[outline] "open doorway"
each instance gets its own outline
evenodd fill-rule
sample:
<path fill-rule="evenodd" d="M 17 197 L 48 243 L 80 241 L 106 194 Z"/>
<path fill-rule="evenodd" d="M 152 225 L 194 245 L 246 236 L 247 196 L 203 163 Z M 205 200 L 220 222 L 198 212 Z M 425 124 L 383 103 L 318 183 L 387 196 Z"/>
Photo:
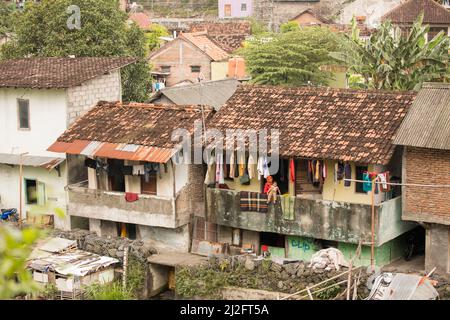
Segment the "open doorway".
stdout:
<path fill-rule="evenodd" d="M 286 256 L 286 239 L 285 235 L 274 233 L 260 232 L 260 240 L 261 252 L 268 251 L 272 257 L 273 256 L 285 258 Z"/>

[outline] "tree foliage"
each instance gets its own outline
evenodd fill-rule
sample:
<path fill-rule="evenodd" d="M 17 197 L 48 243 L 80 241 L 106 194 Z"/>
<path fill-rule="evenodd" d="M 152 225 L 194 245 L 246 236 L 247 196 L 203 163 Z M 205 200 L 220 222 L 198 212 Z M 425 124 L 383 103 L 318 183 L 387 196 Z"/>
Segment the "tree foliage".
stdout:
<path fill-rule="evenodd" d="M 326 85 L 332 78 L 332 73 L 322 70 L 320 66 L 336 63 L 336 61 L 330 57 L 329 53 L 333 51 L 339 50 L 343 42 L 341 35 L 332 31 L 327 28 L 317 27 L 308 27 L 293 31 L 277 34 L 264 34 L 246 43 L 243 49 L 237 51 L 245 58 L 247 66 L 247 71 L 251 74 L 253 83 L 279 85 L 289 85 L 298 86 L 310 83 L 314 85 Z"/>
<path fill-rule="evenodd" d="M 361 75 L 364 80 L 362 85 L 367 88 L 394 90 L 410 90 L 420 87 L 424 81 L 447 81 L 449 77 L 449 37 L 442 31 L 431 40 L 427 42 L 427 34 L 430 27 L 422 25 L 423 16 L 419 16 L 409 33 L 402 32 L 400 28 L 393 26 L 390 21 L 383 22 L 378 31 L 371 36 L 369 40 L 365 41 L 360 39 L 358 30 L 354 20 L 352 34 L 348 37 L 350 50 L 332 53 L 333 57 L 349 65 L 351 72 Z"/>
<path fill-rule="evenodd" d="M 170 35 L 168 31 L 164 26 L 157 24 L 152 24 L 149 30 L 145 34 L 146 39 L 149 53 L 150 52 L 159 49 L 163 41 L 158 38 L 164 36 L 168 36 Z"/>
<path fill-rule="evenodd" d="M 0 225 L 0 299 L 11 299 L 18 295 L 30 293 L 38 291 L 37 285 L 34 281 L 31 273 L 26 268 L 26 262 L 32 248 L 32 244 L 37 240 L 40 235 L 38 230 L 31 228 L 27 228 L 22 230 L 14 229 L 10 227 Z"/>
<path fill-rule="evenodd" d="M 148 64 L 144 59 L 146 54 L 145 46 L 146 42 L 144 33 L 134 25 L 129 26 L 126 22 L 128 16 L 119 9 L 117 0 L 43 0 L 37 3 L 28 2 L 24 10 L 14 21 L 13 26 L 15 37 L 1 48 L 1 58 L 12 58 L 32 56 L 47 57 L 58 57 L 73 55 L 78 57 L 91 56 L 134 56 L 140 59 L 139 63 L 124 68 L 123 83 L 124 100 L 128 101 L 132 100 L 139 101 L 145 100 L 147 95 L 144 89 L 150 87 L 150 72 Z M 80 8 L 81 18 L 81 29 L 68 29 L 67 22 L 72 13 L 67 13 L 67 8 L 73 4 Z"/>
<path fill-rule="evenodd" d="M 12 22 L 14 11 L 14 6 L 10 4 L 8 4 L 4 2 L 0 2 L 0 38 L 1 38 L 7 35 L 7 33 L 11 32 L 12 26 Z"/>

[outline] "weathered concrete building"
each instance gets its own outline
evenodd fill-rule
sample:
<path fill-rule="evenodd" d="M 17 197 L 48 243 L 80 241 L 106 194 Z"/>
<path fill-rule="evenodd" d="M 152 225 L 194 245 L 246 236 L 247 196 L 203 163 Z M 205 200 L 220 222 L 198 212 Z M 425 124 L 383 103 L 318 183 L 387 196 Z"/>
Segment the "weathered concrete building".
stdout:
<path fill-rule="evenodd" d="M 203 170 L 201 165 L 188 164 L 184 161 L 176 162 L 181 156 L 179 141 L 172 141 L 171 136 L 176 129 L 182 129 L 188 136 L 194 133 L 194 121 L 203 119 L 208 120 L 214 109 L 207 107 L 142 104 L 100 103 L 74 124 L 49 148 L 50 151 L 84 156 L 86 168 L 78 181 L 67 186 L 68 198 L 68 213 L 72 220 L 85 221 L 90 231 L 94 231 L 100 236 L 125 236 L 131 239 L 142 239 L 154 245 L 157 250 L 189 252 L 190 232 L 189 226 L 195 214 L 200 216 L 204 216 Z"/>
<path fill-rule="evenodd" d="M 200 230 L 201 240 L 229 244 L 230 251 L 253 246 L 255 252 L 259 254 L 264 246 L 272 255 L 307 260 L 319 249 L 331 246 L 339 248 L 348 257 L 354 254 L 359 242 L 363 244 L 361 257 L 356 263 L 366 265 L 370 263 L 371 255 L 372 229 L 374 238 L 374 258 L 377 265 L 385 264 L 402 256 L 405 243 L 403 234 L 416 225 L 401 221 L 401 188 L 375 188 L 373 196 L 371 187 L 372 179 L 381 175 L 393 181 L 401 181 L 401 149 L 394 146 L 391 140 L 415 97 L 415 92 L 393 92 L 315 88 L 288 88 L 242 85 L 230 99 L 207 124 L 208 128 L 222 130 L 279 130 L 279 171 L 266 173 L 259 170 L 260 155 L 252 157 L 259 162 L 250 163 L 248 153 L 241 169 L 231 174 L 231 155 L 221 160 L 224 164 L 222 181 L 207 179 L 207 220 L 218 225 L 215 230 L 210 224 L 206 233 Z M 281 193 L 276 204 L 267 204 L 267 197 L 264 193 L 265 179 L 270 173 L 278 185 Z M 236 159 L 240 159 L 234 147 L 229 149 Z M 372 200 L 374 207 L 374 217 L 372 218 Z M 367 181 L 362 183 L 352 180 Z"/>
<path fill-rule="evenodd" d="M 213 80 L 218 80 L 226 77 L 223 71 L 227 66 L 229 54 L 221 48 L 206 35 L 206 31 L 196 33 L 184 33 L 174 40 L 167 43 L 159 49 L 151 54 L 149 59 L 154 68 L 153 75 L 159 79 L 167 86 L 171 86 L 182 83 L 196 83 L 200 81 Z"/>
<path fill-rule="evenodd" d="M 450 272 L 450 136 L 450 85 L 441 83 L 425 83 L 420 91 L 412 107 L 401 126 L 393 142 L 404 147 L 403 158 L 403 180 L 406 185 L 403 186 L 403 210 L 402 219 L 420 222 L 426 228 L 425 255 L 425 267 L 427 271 L 435 267 L 441 272 Z"/>
<path fill-rule="evenodd" d="M 43 214 L 53 216 L 56 208 L 65 213 L 67 203 L 64 188 L 74 173 L 72 169 L 77 163 L 75 158 L 69 158 L 67 162 L 64 154 L 49 153 L 46 149 L 68 126 L 100 100 L 121 101 L 122 93 L 120 68 L 134 62 L 135 58 L 86 58 L 32 58 L 11 60 L 0 63 L 0 126 L 2 130 L 0 149 L 0 208 L 23 208 L 22 218 L 27 218 L 29 213 Z M 70 228 L 70 220 L 60 219 L 56 215 L 55 226 L 64 229 Z M 23 166 L 23 175 L 21 180 L 19 172 L 20 162 Z M 20 198 L 20 186 L 22 186 L 23 194 Z"/>

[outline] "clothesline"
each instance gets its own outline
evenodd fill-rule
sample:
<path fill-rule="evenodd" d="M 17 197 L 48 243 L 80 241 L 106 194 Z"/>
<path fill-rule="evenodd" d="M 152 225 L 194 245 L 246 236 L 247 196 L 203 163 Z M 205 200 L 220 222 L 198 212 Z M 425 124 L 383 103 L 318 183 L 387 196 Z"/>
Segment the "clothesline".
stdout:
<path fill-rule="evenodd" d="M 450 185 L 440 184 L 431 185 L 429 184 L 425 184 L 405 183 L 385 182 L 377 181 L 373 181 L 374 183 L 379 184 L 384 184 L 400 186 L 408 186 L 427 187 L 431 187 L 446 188 L 450 188 Z M 371 183 L 372 181 L 361 180 L 353 179 L 349 179 L 345 178 L 342 180 L 347 181 L 363 183 Z"/>

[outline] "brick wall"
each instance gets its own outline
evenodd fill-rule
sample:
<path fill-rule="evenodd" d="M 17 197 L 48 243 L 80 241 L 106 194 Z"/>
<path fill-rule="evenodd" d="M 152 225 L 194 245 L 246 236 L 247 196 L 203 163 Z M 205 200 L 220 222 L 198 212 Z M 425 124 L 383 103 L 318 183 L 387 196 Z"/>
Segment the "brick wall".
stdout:
<path fill-rule="evenodd" d="M 201 67 L 201 73 L 204 80 L 211 80 L 211 62 L 208 56 L 196 47 L 188 42 L 179 38 L 171 42 L 166 45 L 165 48 L 156 55 L 150 58 L 150 61 L 153 66 L 153 70 L 161 71 L 161 66 L 170 66 L 170 76 L 168 76 L 166 85 L 170 86 L 186 80 L 190 80 L 194 83 L 198 82 L 197 78 L 200 74 L 191 72 L 191 66 L 193 65 Z"/>
<path fill-rule="evenodd" d="M 120 101 L 122 96 L 120 70 L 117 70 L 110 73 L 90 80 L 78 86 L 67 89 L 67 102 L 68 104 L 67 119 L 69 125 L 95 105 L 99 100 L 110 101 Z"/>
<path fill-rule="evenodd" d="M 450 224 L 450 188 L 419 187 L 411 186 L 403 186 L 404 202 L 403 218 L 409 220 Z M 450 150 L 443 150 L 407 147 L 404 159 L 404 180 L 406 183 L 427 184 L 450 184 Z"/>
<path fill-rule="evenodd" d="M 188 183 L 177 195 L 176 203 L 177 219 L 177 223 L 180 224 L 186 223 L 190 221 L 192 216 L 196 216 L 205 217 L 205 208 L 204 203 L 205 199 L 204 186 L 204 173 L 203 165 L 192 164 L 188 166 Z"/>

